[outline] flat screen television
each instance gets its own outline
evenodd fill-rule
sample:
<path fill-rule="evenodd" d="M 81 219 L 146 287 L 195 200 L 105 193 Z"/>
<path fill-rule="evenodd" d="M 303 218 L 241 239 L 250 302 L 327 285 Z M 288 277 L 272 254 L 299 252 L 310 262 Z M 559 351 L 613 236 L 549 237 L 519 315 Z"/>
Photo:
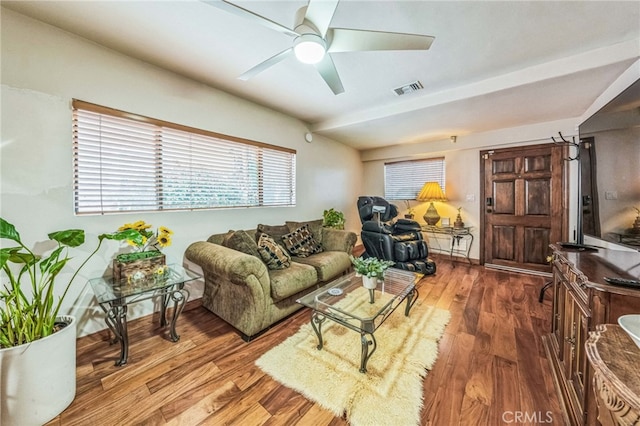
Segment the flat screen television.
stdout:
<path fill-rule="evenodd" d="M 591 242 L 589 237 L 640 251 L 640 79 L 638 79 L 617 96 L 579 126 L 580 150 L 580 173 L 578 233 L 578 243 L 582 244 Z"/>

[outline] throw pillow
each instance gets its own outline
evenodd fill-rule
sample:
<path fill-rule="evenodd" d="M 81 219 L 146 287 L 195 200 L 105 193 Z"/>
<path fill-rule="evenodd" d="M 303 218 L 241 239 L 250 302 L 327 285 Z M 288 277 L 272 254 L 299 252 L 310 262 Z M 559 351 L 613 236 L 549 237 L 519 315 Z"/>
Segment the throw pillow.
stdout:
<path fill-rule="evenodd" d="M 243 230 L 238 230 L 240 231 L 235 231 L 225 238 L 222 245 L 229 248 L 254 256 L 260 259 L 261 256 L 258 250 L 258 247 L 255 241 L 247 232 Z"/>
<path fill-rule="evenodd" d="M 211 236 L 207 241 L 210 242 L 214 243 L 218 243 L 221 245 L 226 246 L 226 241 L 234 234 L 235 230 L 228 230 L 226 234 L 216 234 Z M 220 235 L 222 235 L 222 240 L 220 243 L 219 239 Z"/>
<path fill-rule="evenodd" d="M 278 245 L 272 237 L 264 233 L 260 233 L 257 245 L 259 254 L 269 269 L 284 269 L 290 267 L 290 257 L 288 253 Z"/>
<path fill-rule="evenodd" d="M 282 238 L 286 248 L 293 255 L 300 257 L 307 257 L 313 254 L 322 252 L 323 250 L 321 244 L 316 241 L 309 229 L 309 225 L 305 224 L 292 232 L 283 236 Z"/>
<path fill-rule="evenodd" d="M 262 232 L 268 235 L 273 238 L 275 242 L 279 244 L 284 250 L 285 248 L 284 244 L 282 241 L 282 237 L 292 231 L 285 225 L 278 225 L 276 226 L 260 224 L 257 227 L 256 237 L 256 241 L 258 241 Z"/>
<path fill-rule="evenodd" d="M 289 230 L 288 232 L 292 232 L 301 227 L 305 225 L 308 225 L 310 231 L 314 238 L 318 243 L 322 243 L 323 219 L 319 219 L 317 220 L 301 222 L 297 222 L 287 221 L 286 224 Z"/>

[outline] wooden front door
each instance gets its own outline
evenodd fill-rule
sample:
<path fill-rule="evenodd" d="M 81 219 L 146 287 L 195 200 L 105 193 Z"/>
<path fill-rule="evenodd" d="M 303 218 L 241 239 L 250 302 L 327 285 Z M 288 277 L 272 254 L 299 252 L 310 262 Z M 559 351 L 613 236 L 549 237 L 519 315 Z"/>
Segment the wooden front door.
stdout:
<path fill-rule="evenodd" d="M 482 195 L 483 206 L 481 213 L 483 238 L 481 238 L 483 263 L 491 265 L 519 269 L 550 272 L 551 268 L 546 259 L 551 252 L 548 246 L 552 243 L 563 241 L 566 233 L 566 212 L 563 206 L 564 168 L 563 147 L 550 144 L 485 151 L 481 151 Z"/>

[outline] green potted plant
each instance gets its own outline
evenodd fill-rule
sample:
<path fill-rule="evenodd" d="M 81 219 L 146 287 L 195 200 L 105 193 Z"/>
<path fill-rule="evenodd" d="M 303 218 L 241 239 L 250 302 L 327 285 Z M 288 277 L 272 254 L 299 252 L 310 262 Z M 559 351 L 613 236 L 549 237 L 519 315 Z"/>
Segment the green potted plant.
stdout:
<path fill-rule="evenodd" d="M 71 277 L 62 288 L 62 294 L 56 301 L 55 290 L 57 278 L 71 259 L 69 249 L 78 247 L 85 242 L 84 230 L 72 229 L 49 233 L 48 238 L 58 245 L 46 255 L 36 254 L 24 243 L 14 225 L 0 217 L 0 239 L 9 240 L 18 246 L 0 248 L 0 269 L 5 280 L 0 290 L 0 375 L 3 379 L 0 383 L 0 393 L 5 401 L 0 414 L 0 424 L 43 424 L 55 417 L 71 403 L 75 397 L 76 337 L 76 323 L 74 317 L 58 313 L 63 301 L 73 281 L 92 256 L 97 253 L 104 239 L 129 239 L 141 241 L 140 233 L 128 231 L 99 235 L 97 246 L 74 272 Z"/>
<path fill-rule="evenodd" d="M 323 215 L 323 226 L 326 227 L 338 229 L 343 230 L 345 223 L 345 218 L 343 213 L 332 208 L 328 210 L 324 210 Z"/>
<path fill-rule="evenodd" d="M 351 254 L 350 259 L 357 276 L 363 277 L 363 287 L 370 289 L 375 289 L 377 285 L 377 280 L 382 278 L 385 270 L 390 266 L 395 265 L 393 261 L 382 260 L 374 257 L 363 258 L 362 256 L 357 258 L 352 255 Z"/>

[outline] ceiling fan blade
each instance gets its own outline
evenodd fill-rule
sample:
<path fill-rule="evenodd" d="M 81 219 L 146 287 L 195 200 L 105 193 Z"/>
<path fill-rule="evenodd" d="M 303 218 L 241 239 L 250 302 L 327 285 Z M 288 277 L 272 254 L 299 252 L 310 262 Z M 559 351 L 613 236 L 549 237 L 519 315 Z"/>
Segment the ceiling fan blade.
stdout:
<path fill-rule="evenodd" d="M 246 81 L 270 67 L 282 61 L 290 56 L 293 56 L 293 48 L 288 48 L 248 70 L 237 78 L 241 80 Z"/>
<path fill-rule="evenodd" d="M 344 88 L 334 64 L 329 54 L 324 56 L 321 62 L 314 65 L 324 80 L 331 89 L 335 95 L 337 95 L 344 92 Z"/>
<path fill-rule="evenodd" d="M 310 0 L 306 11 L 305 18 L 312 23 L 320 33 L 321 37 L 324 37 L 328 29 L 338 4 L 340 0 Z"/>
<path fill-rule="evenodd" d="M 336 28 L 332 28 L 328 30 L 327 39 L 330 44 L 327 52 L 373 51 L 382 50 L 428 50 L 435 38 L 431 36 L 412 34 L 348 29 Z"/>
<path fill-rule="evenodd" d="M 256 14 L 248 10 L 236 5 L 223 0 L 200 0 L 207 4 L 249 20 L 260 24 L 266 27 L 293 37 L 299 36 L 296 32 L 264 17 Z"/>

